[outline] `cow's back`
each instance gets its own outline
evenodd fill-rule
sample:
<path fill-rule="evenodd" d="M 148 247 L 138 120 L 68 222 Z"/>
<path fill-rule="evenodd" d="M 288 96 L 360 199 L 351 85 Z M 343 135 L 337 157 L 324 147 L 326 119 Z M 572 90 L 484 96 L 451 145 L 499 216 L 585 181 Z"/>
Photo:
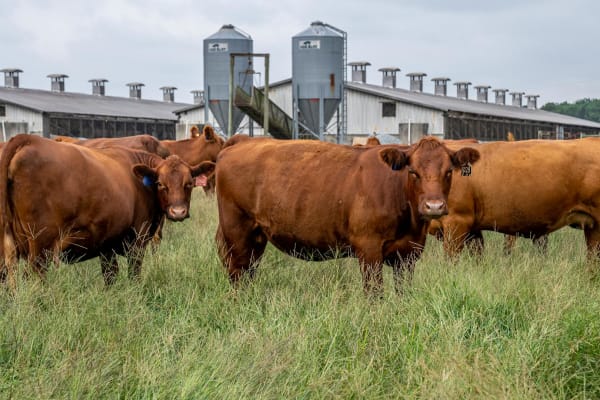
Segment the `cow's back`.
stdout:
<path fill-rule="evenodd" d="M 99 149 L 118 146 L 128 148 L 134 150 L 146 151 L 152 154 L 156 154 L 162 158 L 166 158 L 170 155 L 169 151 L 159 140 L 152 136 L 147 134 L 138 135 L 115 138 L 106 138 L 84 139 L 74 141 L 74 143 L 85 147 Z"/>

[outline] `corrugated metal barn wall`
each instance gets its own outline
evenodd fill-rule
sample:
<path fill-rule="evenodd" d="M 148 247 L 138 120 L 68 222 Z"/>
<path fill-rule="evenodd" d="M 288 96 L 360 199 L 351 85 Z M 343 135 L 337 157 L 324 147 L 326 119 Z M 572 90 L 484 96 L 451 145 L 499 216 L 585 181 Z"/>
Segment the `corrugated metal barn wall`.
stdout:
<path fill-rule="evenodd" d="M 399 135 L 401 124 L 428 124 L 427 134 L 442 134 L 444 126 L 444 117 L 442 112 L 435 110 L 413 105 L 399 102 L 354 91 L 348 91 L 348 135 L 367 135 L 375 132 L 383 134 L 388 134 Z M 383 103 L 393 103 L 395 106 L 395 116 L 386 117 L 382 117 L 383 107 Z"/>
<path fill-rule="evenodd" d="M 9 104 L 6 104 L 6 120 L 9 121 L 22 124 L 27 124 L 26 132 L 18 132 L 21 133 L 32 133 L 41 135 L 44 130 L 44 123 L 42 113 L 38 111 L 31 110 L 27 108 L 22 107 Z"/>

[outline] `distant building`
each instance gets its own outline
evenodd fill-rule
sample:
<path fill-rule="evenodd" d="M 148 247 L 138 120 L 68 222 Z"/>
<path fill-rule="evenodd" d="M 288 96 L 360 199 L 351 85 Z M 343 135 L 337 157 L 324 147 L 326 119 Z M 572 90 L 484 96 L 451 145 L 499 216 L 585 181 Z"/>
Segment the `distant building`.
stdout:
<path fill-rule="evenodd" d="M 561 139 L 600 134 L 600 123 L 537 109 L 537 105 L 533 102 L 537 96 L 526 106 L 507 105 L 503 100 L 506 89 L 499 90 L 497 102 L 487 102 L 487 86 L 478 86 L 478 100 L 469 100 L 466 82 L 461 82 L 460 97 L 448 96 L 446 86 L 448 78 L 432 78 L 436 85 L 436 94 L 424 93 L 421 86 L 413 83 L 416 77 L 423 77 L 424 73 L 411 73 L 411 90 L 394 87 L 388 80 L 381 86 L 366 83 L 362 81 L 347 82 L 345 87 L 347 99 L 347 134 L 344 143 L 352 143 L 352 137 L 368 136 L 373 133 L 391 135 L 398 138 L 401 143 L 413 143 L 424 135 L 434 135 L 448 139 L 475 138 L 482 141 L 506 140 L 507 134 L 511 131 L 517 140 L 540 138 Z M 291 79 L 270 84 L 269 98 L 288 114 L 292 116 L 292 90 Z M 204 123 L 203 103 L 176 110 L 182 124 Z M 336 132 L 332 130 L 325 136 L 326 140 L 334 141 Z M 262 135 L 262 130 L 258 127 L 253 129 L 256 135 Z M 331 120 L 336 121 L 337 113 Z M 207 122 L 215 124 L 216 120 Z"/>
<path fill-rule="evenodd" d="M 92 94 L 71 93 L 65 90 L 64 80 L 67 75 L 53 74 L 48 76 L 51 80 L 51 90 L 27 89 L 19 87 L 17 69 L 4 69 L 5 77 L 5 86 L 0 88 L 0 137 L 3 141 L 19 133 L 32 133 L 47 137 L 58 135 L 89 138 L 102 137 L 119 137 L 145 133 L 161 139 L 175 139 L 177 117 L 172 111 L 190 105 L 186 103 L 174 103 L 173 87 L 163 87 L 165 101 L 145 100 L 141 99 L 141 83 L 130 83 L 130 97 L 105 96 L 105 79 L 92 79 Z"/>

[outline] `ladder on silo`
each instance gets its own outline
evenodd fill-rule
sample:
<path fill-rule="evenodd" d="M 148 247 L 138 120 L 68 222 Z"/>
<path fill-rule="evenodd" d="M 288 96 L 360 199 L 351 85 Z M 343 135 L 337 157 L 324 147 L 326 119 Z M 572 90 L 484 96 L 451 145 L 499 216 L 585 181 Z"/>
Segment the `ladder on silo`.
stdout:
<path fill-rule="evenodd" d="M 341 125 L 342 126 L 338 125 L 338 137 L 337 139 L 338 143 L 343 144 L 345 141 L 345 137 L 347 133 L 347 93 L 346 89 L 347 77 L 347 32 L 344 31 L 334 26 L 325 23 L 324 25 L 342 34 L 344 46 L 343 63 L 343 81 L 341 89 L 341 103 L 338 109 L 338 115 L 341 108 Z M 340 118 L 339 114 L 337 118 Z"/>

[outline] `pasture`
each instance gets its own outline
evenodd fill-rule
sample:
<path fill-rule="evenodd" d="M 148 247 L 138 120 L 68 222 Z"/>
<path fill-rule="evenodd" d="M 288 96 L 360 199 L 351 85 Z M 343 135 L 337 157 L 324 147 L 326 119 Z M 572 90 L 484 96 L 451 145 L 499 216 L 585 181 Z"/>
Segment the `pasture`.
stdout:
<path fill-rule="evenodd" d="M 527 240 L 519 240 L 512 256 L 502 254 L 503 236 L 487 232 L 486 249 L 481 259 L 464 252 L 454 264 L 445 259 L 441 244 L 429 236 L 423 257 L 416 265 L 414 282 L 401 298 L 394 293 L 391 270 L 385 267 L 385 298 L 373 301 L 364 297 L 356 258 L 321 263 L 305 262 L 286 256 L 269 246 L 254 282 L 237 291 L 231 288 L 213 245 L 217 216 L 215 201 L 196 189 L 193 194 L 191 218 L 183 223 L 166 223 L 163 243 L 155 255 L 147 253 L 140 281 L 127 280 L 125 263 L 121 260 L 121 272 L 114 287 L 105 288 L 98 260 L 51 269 L 44 284 L 38 278 L 20 279 L 15 295 L 0 289 L 0 398 L 204 398 L 227 399 L 325 398 L 499 398 L 518 399 L 561 398 L 600 398 L 600 280 L 586 262 L 582 232 L 566 228 L 550 236 L 549 253 L 543 256 Z"/>

